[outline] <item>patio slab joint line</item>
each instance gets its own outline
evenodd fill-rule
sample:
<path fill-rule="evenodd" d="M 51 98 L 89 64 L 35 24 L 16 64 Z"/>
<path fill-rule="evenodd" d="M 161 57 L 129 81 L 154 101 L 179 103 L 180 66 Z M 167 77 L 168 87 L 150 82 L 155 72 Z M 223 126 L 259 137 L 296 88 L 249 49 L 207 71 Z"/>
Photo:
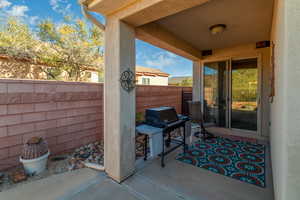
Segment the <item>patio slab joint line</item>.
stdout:
<path fill-rule="evenodd" d="M 175 196 L 181 199 L 190 200 L 189 198 L 185 197 L 185 195 L 181 194 L 166 186 L 161 184 L 158 185 L 160 185 L 160 189 L 161 187 L 162 189 L 171 193 L 175 195 L 173 196 Z M 151 184 L 155 185 L 159 184 L 158 183 L 157 183 L 151 179 L 145 176 L 138 174 L 134 175 L 140 177 L 143 179 L 143 180 Z"/>
<path fill-rule="evenodd" d="M 139 199 L 144 200 L 152 200 L 150 199 L 141 193 L 136 191 L 137 190 L 132 189 L 131 187 L 126 184 L 122 183 L 121 185 L 123 185 L 123 187 L 127 189 L 129 193 L 130 193 Z"/>
<path fill-rule="evenodd" d="M 98 176 L 92 178 L 84 183 L 80 184 L 79 186 L 68 191 L 67 192 L 67 193 L 57 199 L 58 200 L 64 200 L 68 199 L 72 197 L 74 197 L 78 194 L 84 191 L 90 187 L 91 186 L 95 184 L 99 181 L 100 178 L 105 178 L 105 175 L 104 174 L 101 174 L 97 175 Z"/>

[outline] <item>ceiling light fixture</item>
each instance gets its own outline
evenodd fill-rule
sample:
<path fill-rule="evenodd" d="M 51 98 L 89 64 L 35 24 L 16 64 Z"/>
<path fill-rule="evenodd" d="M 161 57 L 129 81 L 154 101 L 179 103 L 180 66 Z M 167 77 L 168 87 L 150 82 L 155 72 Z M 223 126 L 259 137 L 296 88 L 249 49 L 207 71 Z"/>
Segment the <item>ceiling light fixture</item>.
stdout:
<path fill-rule="evenodd" d="M 224 32 L 227 26 L 224 24 L 218 24 L 211 26 L 209 29 L 212 35 L 216 35 Z"/>

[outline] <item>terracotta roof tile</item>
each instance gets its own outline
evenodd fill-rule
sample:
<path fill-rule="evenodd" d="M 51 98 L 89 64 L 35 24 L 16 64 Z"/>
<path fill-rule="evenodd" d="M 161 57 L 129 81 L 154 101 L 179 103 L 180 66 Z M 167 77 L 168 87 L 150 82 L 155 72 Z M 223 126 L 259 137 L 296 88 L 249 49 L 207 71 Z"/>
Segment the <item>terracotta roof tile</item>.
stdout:
<path fill-rule="evenodd" d="M 167 76 L 168 78 L 169 74 L 162 71 L 158 69 L 147 67 L 140 66 L 136 66 L 136 73 L 138 74 L 140 74 L 138 73 L 143 74 L 161 76 Z"/>

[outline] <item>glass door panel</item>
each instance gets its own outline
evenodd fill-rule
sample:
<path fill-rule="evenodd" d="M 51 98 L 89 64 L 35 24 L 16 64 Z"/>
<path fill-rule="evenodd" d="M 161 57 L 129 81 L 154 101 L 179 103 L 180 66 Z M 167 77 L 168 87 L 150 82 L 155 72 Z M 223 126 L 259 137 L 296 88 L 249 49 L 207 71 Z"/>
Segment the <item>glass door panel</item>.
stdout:
<path fill-rule="evenodd" d="M 257 59 L 233 60 L 231 64 L 231 121 L 230 119 L 231 128 L 243 129 L 244 130 L 257 131 L 257 114 L 258 106 L 257 102 L 258 92 L 258 74 Z"/>
<path fill-rule="evenodd" d="M 204 68 L 204 103 L 203 107 L 204 111 L 204 121 L 207 123 L 212 123 L 220 127 L 227 127 L 227 91 L 228 85 L 227 76 L 228 72 L 227 67 L 227 61 L 222 61 L 220 62 L 205 63 Z"/>

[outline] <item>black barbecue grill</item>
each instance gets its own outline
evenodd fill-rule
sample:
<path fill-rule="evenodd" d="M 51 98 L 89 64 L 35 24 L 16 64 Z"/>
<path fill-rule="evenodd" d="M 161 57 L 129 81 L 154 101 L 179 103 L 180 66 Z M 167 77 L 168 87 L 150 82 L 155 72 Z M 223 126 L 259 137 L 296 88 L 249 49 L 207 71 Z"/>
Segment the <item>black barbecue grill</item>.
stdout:
<path fill-rule="evenodd" d="M 154 108 L 146 109 L 145 116 L 145 123 L 151 126 L 161 128 L 163 129 L 162 133 L 163 133 L 162 149 L 162 153 L 160 154 L 161 158 L 161 166 L 163 167 L 165 166 L 164 161 L 164 156 L 178 148 L 178 147 L 183 146 L 183 150 L 185 154 L 186 146 L 185 137 L 186 139 L 185 123 L 190 119 L 187 117 L 182 115 L 178 115 L 174 107 L 157 107 L 159 108 Z M 181 138 L 171 138 L 171 132 L 178 128 L 183 128 L 183 134 Z M 165 145 L 170 148 L 171 144 L 175 144 L 174 146 L 166 151 L 165 150 Z"/>

